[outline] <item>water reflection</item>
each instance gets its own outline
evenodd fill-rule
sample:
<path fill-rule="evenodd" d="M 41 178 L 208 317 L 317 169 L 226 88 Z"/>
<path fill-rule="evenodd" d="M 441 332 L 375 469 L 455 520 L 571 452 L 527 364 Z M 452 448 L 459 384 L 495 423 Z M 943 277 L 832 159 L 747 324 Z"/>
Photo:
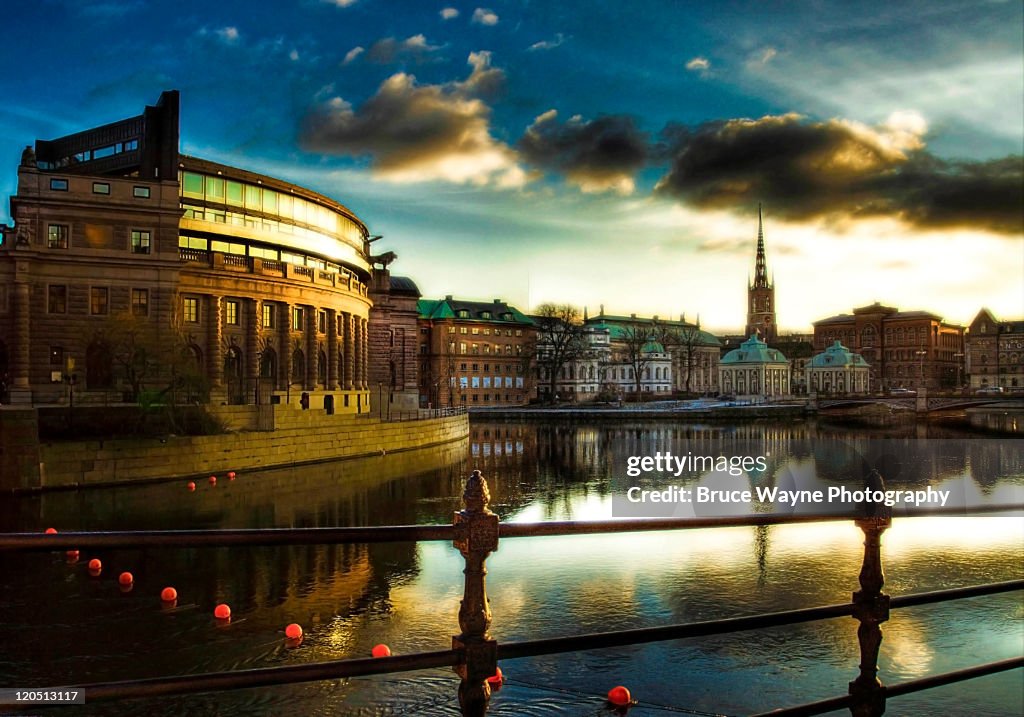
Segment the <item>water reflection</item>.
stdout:
<path fill-rule="evenodd" d="M 368 655 L 372 645 L 385 641 L 397 653 L 446 648 L 456 629 L 464 563 L 449 544 L 426 543 L 277 548 L 120 551 L 104 553 L 104 577 L 89 579 L 82 560 L 69 567 L 61 555 L 0 555 L 0 570 L 19 579 L 0 583 L 0 628 L 17 648 L 0 655 L 0 683 L 36 686 L 306 662 Z M 871 452 L 873 432 L 833 433 L 812 424 L 722 426 L 643 424 L 624 426 L 474 422 L 469 441 L 441 448 L 352 462 L 249 474 L 189 493 L 177 483 L 0 501 L 3 518 L 20 530 L 75 529 L 326 526 L 448 522 L 459 505 L 463 478 L 471 467 L 483 469 L 490 482 L 493 508 L 507 521 L 609 518 L 615 478 L 626 456 L 667 450 L 738 451 L 755 444 L 773 457 L 766 472 L 736 478 L 736 485 L 769 485 L 848 460 L 848 451 L 820 445 L 823 438 L 839 437 L 859 451 Z M 508 640 L 700 620 L 848 601 L 859 571 L 862 536 L 852 524 L 844 523 L 506 540 L 488 562 L 495 637 Z M 565 686 L 583 695 L 603 695 L 612 684 L 626 684 L 646 701 L 696 710 L 740 714 L 844 693 L 858 663 L 853 620 L 834 620 L 802 626 L 568 656 L 512 661 L 502 669 L 516 679 L 493 699 L 493 714 L 582 714 L 600 707 L 601 701 L 542 689 Z M 445 670 L 419 674 L 329 682 L 231 694 L 80 707 L 73 714 L 454 714 L 455 677 Z M 1024 524 L 1018 517 L 897 519 L 883 539 L 888 591 L 897 594 L 1020 577 Z M 1019 594 L 896 611 L 884 628 L 881 675 L 890 682 L 1020 654 L 1024 649 Z M 1020 444 L 919 457 L 917 438 L 894 436 L 906 457 L 899 480 L 940 483 L 968 477 L 972 499 L 981 503 L 1011 496 L 1021 487 Z M 1018 674 L 1010 674 L 892 702 L 890 714 L 1014 714 L 1022 711 Z M 299 649 L 286 649 L 281 632 L 288 622 L 301 622 L 307 636 Z M 218 601 L 230 602 L 236 619 L 225 629 L 215 629 L 210 611 Z M 179 591 L 179 609 L 161 612 L 157 595 L 169 583 Z M 113 577 L 124 567 L 136 573 L 135 591 L 118 594 Z M 641 706 L 632 715 L 664 714 Z"/>

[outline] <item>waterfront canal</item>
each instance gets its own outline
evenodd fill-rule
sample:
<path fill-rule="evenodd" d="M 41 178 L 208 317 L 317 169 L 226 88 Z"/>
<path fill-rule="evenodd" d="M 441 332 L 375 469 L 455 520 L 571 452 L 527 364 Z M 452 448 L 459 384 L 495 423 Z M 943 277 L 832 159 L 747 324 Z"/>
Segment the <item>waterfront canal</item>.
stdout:
<path fill-rule="evenodd" d="M 447 649 L 456 627 L 464 562 L 448 543 L 308 547 L 107 551 L 101 577 L 88 576 L 85 552 L 76 564 L 50 554 L 0 554 L 0 622 L 5 648 L 0 654 L 0 687 L 39 687 L 368 656 L 373 645 L 386 642 L 395 653 Z M 450 522 L 468 470 L 480 467 L 490 482 L 493 509 L 506 521 L 611 518 L 611 494 L 628 455 L 659 450 L 715 452 L 755 444 L 773 456 L 766 472 L 742 480 L 770 484 L 810 467 L 827 480 L 838 445 L 868 453 L 878 432 L 795 423 L 787 426 L 697 426 L 658 422 L 596 425 L 473 421 L 470 440 L 438 448 L 364 460 L 247 474 L 188 492 L 183 482 L 0 499 L 0 517 L 6 530 L 77 530 L 335 526 Z M 488 561 L 493 635 L 500 641 L 695 621 L 849 601 L 860 568 L 862 535 L 852 522 L 788 526 L 504 540 Z M 492 715 L 599 715 L 608 688 L 624 683 L 642 703 L 630 715 L 669 715 L 659 704 L 702 714 L 739 715 L 842 694 L 857 671 L 856 621 L 846 618 L 761 631 L 501 663 L 510 682 L 492 698 Z M 101 704 L 46 712 L 101 715 L 457 715 L 457 678 L 447 669 L 423 672 L 156 700 Z M 1024 519 L 991 516 L 898 519 L 882 538 L 887 592 L 894 595 L 1024 577 Z M 884 625 L 879 676 L 890 684 L 1024 653 L 1024 609 L 1019 592 L 900 610 Z M 970 504 L 1021 502 L 1024 486 L 1021 440 L 980 441 L 960 459 L 948 452 L 902 466 L 899 479 L 909 486 L 950 485 Z M 1008 715 L 1024 713 L 1024 676 L 1017 670 L 891 700 L 886 715 Z M 298 649 L 286 649 L 281 631 L 291 621 L 303 624 L 307 637 Z M 220 601 L 233 606 L 231 625 L 215 626 L 211 610 Z M 158 594 L 166 584 L 178 588 L 178 608 L 163 611 Z M 121 593 L 115 577 L 124 569 L 135 573 L 134 590 Z M 905 447 L 921 444 L 922 430 L 910 426 Z M 934 428 L 929 443 L 959 437 Z"/>

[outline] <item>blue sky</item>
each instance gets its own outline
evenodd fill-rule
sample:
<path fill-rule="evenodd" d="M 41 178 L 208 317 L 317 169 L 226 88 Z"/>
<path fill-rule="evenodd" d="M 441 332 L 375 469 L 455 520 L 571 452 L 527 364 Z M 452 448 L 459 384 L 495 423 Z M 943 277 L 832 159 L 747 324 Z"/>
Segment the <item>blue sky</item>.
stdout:
<path fill-rule="evenodd" d="M 769 266 L 777 278 L 777 302 L 782 328 L 806 329 L 812 320 L 877 300 L 907 308 L 925 308 L 966 323 L 982 304 L 1007 317 L 1024 314 L 1024 239 L 1021 232 L 1021 157 L 1024 138 L 1024 14 L 1018 2 L 557 2 L 408 2 L 299 0 L 291 3 L 97 2 L 42 0 L 9 9 L 0 105 L 0 191 L 14 192 L 16 162 L 23 145 L 138 113 L 166 88 L 182 91 L 182 151 L 296 181 L 352 207 L 400 258 L 392 270 L 413 276 L 425 294 L 504 299 L 528 308 L 548 299 L 623 313 L 700 316 L 707 327 L 733 331 L 744 324 L 745 279 L 752 267 L 758 201 L 764 201 Z"/>

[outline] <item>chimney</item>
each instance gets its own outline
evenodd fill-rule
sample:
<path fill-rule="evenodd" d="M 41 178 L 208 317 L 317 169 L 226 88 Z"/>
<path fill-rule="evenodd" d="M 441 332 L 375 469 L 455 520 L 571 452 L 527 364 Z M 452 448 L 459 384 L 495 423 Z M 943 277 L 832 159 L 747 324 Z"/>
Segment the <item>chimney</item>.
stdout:
<path fill-rule="evenodd" d="M 453 301 L 453 296 L 451 295 L 447 295 L 445 298 L 445 300 L 449 302 Z"/>

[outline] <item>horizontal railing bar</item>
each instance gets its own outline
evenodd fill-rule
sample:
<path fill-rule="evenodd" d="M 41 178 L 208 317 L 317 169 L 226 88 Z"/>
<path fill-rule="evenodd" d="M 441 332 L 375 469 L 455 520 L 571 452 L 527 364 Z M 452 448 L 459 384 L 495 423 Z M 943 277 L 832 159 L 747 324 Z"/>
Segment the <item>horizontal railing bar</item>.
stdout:
<path fill-rule="evenodd" d="M 456 649 L 379 658 L 365 658 L 276 667 L 104 683 L 76 686 L 84 691 L 86 703 L 104 700 L 143 698 L 248 688 L 419 670 L 455 666 L 461 660 L 461 653 Z"/>
<path fill-rule="evenodd" d="M 1024 589 L 1024 579 L 941 590 L 890 597 L 890 608 L 895 609 L 942 602 L 953 600 L 1001 593 Z"/>
<path fill-rule="evenodd" d="M 730 633 L 820 620 L 851 615 L 854 608 L 853 604 L 838 604 L 780 612 L 699 622 L 644 628 L 640 628 L 525 641 L 499 643 L 497 647 L 499 660 L 642 644 L 652 642 Z"/>
<path fill-rule="evenodd" d="M 749 717 L 796 717 L 810 717 L 850 707 L 853 698 L 849 695 L 844 695 L 805 704 L 758 713 Z"/>
<path fill-rule="evenodd" d="M 894 684 L 881 687 L 887 699 L 941 686 L 1024 667 L 1024 657 L 1016 657 L 1004 660 Z M 852 695 L 844 695 L 815 702 L 753 714 L 749 717 L 807 717 L 822 714 L 851 706 Z"/>
<path fill-rule="evenodd" d="M 78 549 L 160 547 L 206 547 L 303 545 L 432 541 L 449 541 L 455 538 L 453 525 L 411 525 L 407 526 L 389 526 L 314 528 L 224 529 L 210 530 L 71 532 L 51 534 L 0 533 L 0 550 L 17 550 L 26 551 Z"/>
<path fill-rule="evenodd" d="M 0 533 L 0 550 L 30 551 L 80 549 L 154 547 L 203 547 L 330 544 L 454 540 L 455 532 L 453 525 L 409 525 L 323 528 L 218 529 L 214 530 L 70 532 L 46 535 L 35 533 Z M 504 538 L 735 527 L 745 527 L 847 521 L 855 518 L 848 515 L 825 516 L 813 515 L 766 514 L 738 517 L 729 517 L 580 521 L 545 521 L 534 523 L 500 523 L 499 536 Z M 964 516 L 964 509 L 946 509 L 896 516 L 902 518 Z M 1024 504 L 1004 506 L 981 506 L 971 509 L 971 514 L 1024 511 Z"/>
<path fill-rule="evenodd" d="M 920 678 L 899 683 L 884 687 L 887 697 L 896 697 L 916 692 L 1014 669 L 1024 667 L 1024 656 L 1020 656 L 950 672 Z"/>

